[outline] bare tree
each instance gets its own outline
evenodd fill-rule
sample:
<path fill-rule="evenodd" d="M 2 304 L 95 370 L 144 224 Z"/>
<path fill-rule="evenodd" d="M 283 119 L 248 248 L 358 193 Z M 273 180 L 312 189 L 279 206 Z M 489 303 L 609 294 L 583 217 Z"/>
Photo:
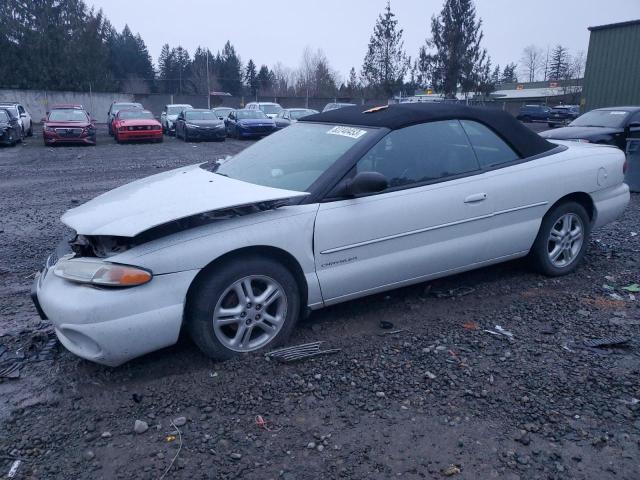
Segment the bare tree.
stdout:
<path fill-rule="evenodd" d="M 586 63 L 586 54 L 582 49 L 569 59 L 569 65 L 567 73 L 570 78 L 577 79 L 581 78 L 584 74 L 585 67 Z"/>
<path fill-rule="evenodd" d="M 534 82 L 538 76 L 539 71 L 544 64 L 543 53 L 542 49 L 534 45 L 530 45 L 524 48 L 520 62 L 522 67 L 523 75 L 527 78 L 529 82 Z"/>

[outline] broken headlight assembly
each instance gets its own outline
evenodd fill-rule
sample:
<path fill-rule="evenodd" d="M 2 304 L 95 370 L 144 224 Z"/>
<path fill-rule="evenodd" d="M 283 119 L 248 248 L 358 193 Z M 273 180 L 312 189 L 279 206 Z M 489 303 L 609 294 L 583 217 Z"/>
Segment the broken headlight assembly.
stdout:
<path fill-rule="evenodd" d="M 73 282 L 106 287 L 129 287 L 141 285 L 149 282 L 152 278 L 152 273 L 147 270 L 132 266 L 99 261 L 79 259 L 63 259 L 54 267 L 54 274 L 59 277 Z"/>

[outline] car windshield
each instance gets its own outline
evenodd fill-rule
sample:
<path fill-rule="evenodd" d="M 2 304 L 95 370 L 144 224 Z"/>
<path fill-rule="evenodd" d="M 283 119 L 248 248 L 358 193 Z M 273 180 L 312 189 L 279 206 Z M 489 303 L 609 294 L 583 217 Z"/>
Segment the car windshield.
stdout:
<path fill-rule="evenodd" d="M 290 117 L 293 119 L 297 120 L 304 117 L 312 114 L 315 113 L 313 110 L 293 110 L 291 111 L 290 112 Z"/>
<path fill-rule="evenodd" d="M 280 106 L 276 105 L 260 105 L 260 110 L 261 110 L 266 114 L 278 114 L 282 109 Z"/>
<path fill-rule="evenodd" d="M 49 121 L 76 122 L 86 122 L 88 119 L 87 114 L 83 110 L 77 109 L 57 109 L 51 111 L 48 118 Z"/>
<path fill-rule="evenodd" d="M 183 110 L 191 107 L 188 107 L 184 105 L 179 105 L 181 106 L 171 106 L 167 107 L 167 114 L 170 115 L 177 115 Z"/>
<path fill-rule="evenodd" d="M 213 112 L 209 111 L 186 111 L 185 114 L 185 120 L 218 120 L 218 118 Z"/>
<path fill-rule="evenodd" d="M 114 104 L 112 107 L 112 112 L 115 116 L 120 110 L 127 109 L 137 109 L 137 108 L 141 109 L 143 107 L 139 104 L 131 103 L 126 103 L 122 104 Z"/>
<path fill-rule="evenodd" d="M 236 117 L 241 120 L 242 119 L 262 119 L 269 118 L 262 111 L 258 110 L 239 110 L 237 111 L 236 112 Z"/>
<path fill-rule="evenodd" d="M 6 111 L 2 110 L 0 110 L 0 122 L 7 122 L 9 121 L 9 117 Z"/>
<path fill-rule="evenodd" d="M 314 182 L 332 165 L 350 149 L 371 134 L 371 129 L 299 122 L 290 127 L 271 135 L 242 151 L 229 160 L 219 165 L 215 164 L 212 170 L 228 177 L 259 185 L 297 191 L 307 191 Z"/>
<path fill-rule="evenodd" d="M 216 109 L 212 111 L 218 116 L 221 117 L 227 117 L 231 111 L 234 111 L 231 109 L 222 108 L 220 109 Z"/>
<path fill-rule="evenodd" d="M 570 126 L 579 127 L 600 127 L 621 128 L 624 124 L 626 119 L 630 113 L 630 112 L 623 110 L 594 110 L 582 115 L 572 122 L 571 121 Z"/>
<path fill-rule="evenodd" d="M 155 119 L 152 113 L 148 111 L 122 111 L 118 113 L 118 118 L 127 120 L 132 119 Z"/>

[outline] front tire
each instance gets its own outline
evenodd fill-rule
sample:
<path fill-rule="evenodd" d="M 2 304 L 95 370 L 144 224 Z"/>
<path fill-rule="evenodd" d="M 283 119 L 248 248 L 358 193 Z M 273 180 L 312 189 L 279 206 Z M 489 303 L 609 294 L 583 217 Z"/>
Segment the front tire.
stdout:
<path fill-rule="evenodd" d="M 279 345 L 286 341 L 296 324 L 300 311 L 300 292 L 299 287 L 292 273 L 280 263 L 258 256 L 251 256 L 240 260 L 230 260 L 216 266 L 214 271 L 206 274 L 198 280 L 187 306 L 186 313 L 187 328 L 192 339 L 205 355 L 217 360 L 225 360 L 241 354 Z"/>
<path fill-rule="evenodd" d="M 538 234 L 530 253 L 530 258 L 535 269 L 548 276 L 559 276 L 574 272 L 584 256 L 590 232 L 590 219 L 584 207 L 579 203 L 571 201 L 559 205 L 545 215 Z"/>

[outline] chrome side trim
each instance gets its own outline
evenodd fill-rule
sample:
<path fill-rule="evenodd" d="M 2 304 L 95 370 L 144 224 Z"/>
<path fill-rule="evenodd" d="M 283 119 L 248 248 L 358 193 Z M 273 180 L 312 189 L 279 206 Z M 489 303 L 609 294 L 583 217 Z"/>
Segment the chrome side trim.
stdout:
<path fill-rule="evenodd" d="M 533 208 L 549 204 L 546 201 L 512 208 L 499 211 L 489 214 L 470 218 L 453 222 L 442 224 L 424 228 L 387 236 L 365 241 L 325 250 L 320 252 L 320 254 L 330 254 L 350 249 L 386 241 L 435 230 L 489 218 L 500 215 L 514 212 L 530 208 Z"/>

